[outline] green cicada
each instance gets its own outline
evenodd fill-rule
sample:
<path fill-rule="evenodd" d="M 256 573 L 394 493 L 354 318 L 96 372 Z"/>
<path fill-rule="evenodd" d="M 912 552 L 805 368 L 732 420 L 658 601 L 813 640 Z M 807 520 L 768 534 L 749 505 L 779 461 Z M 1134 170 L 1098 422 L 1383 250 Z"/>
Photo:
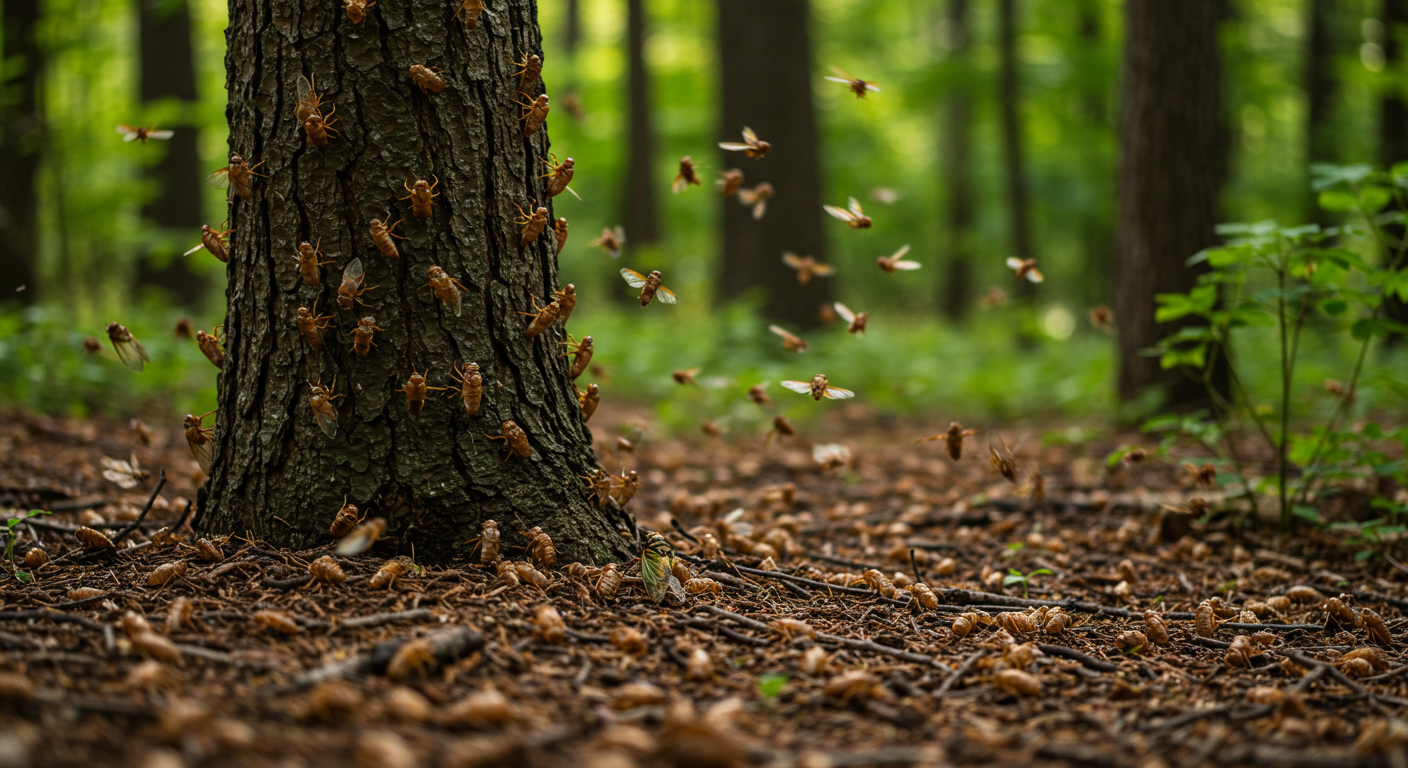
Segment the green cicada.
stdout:
<path fill-rule="evenodd" d="M 686 599 L 682 585 L 672 572 L 675 558 L 675 553 L 663 536 L 655 532 L 648 532 L 641 557 L 641 573 L 646 592 L 651 599 L 658 603 L 664 598 L 667 590 L 682 602 Z"/>

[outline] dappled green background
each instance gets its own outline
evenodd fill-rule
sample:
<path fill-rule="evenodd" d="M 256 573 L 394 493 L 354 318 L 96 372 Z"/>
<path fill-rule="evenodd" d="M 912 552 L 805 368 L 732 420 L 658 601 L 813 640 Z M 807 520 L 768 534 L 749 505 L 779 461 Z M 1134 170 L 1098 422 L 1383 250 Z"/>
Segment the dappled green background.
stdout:
<path fill-rule="evenodd" d="M 944 2 L 903 0 L 813 0 L 815 99 L 822 130 L 824 198 L 837 203 L 854 194 L 895 235 L 827 228 L 839 300 L 871 313 L 870 332 L 861 340 L 834 328 L 807 334 L 813 349 L 802 358 L 782 352 L 749 301 L 719 308 L 714 299 L 723 200 L 709 186 L 663 197 L 663 240 L 648 251 L 628 246 L 628 263 L 659 266 L 683 301 L 677 308 L 632 309 L 606 296 L 628 290 L 614 274 L 621 265 L 588 244 L 598 231 L 621 221 L 625 156 L 625 3 L 621 0 L 581 0 L 584 39 L 574 57 L 563 52 L 565 0 L 541 0 L 546 86 L 555 101 L 549 127 L 555 152 L 577 159 L 576 198 L 561 195 L 554 202 L 573 227 L 560 272 L 583 296 L 572 322 L 574 333 L 595 336 L 604 398 L 654 402 L 667 423 L 686 428 L 707 416 L 750 430 L 760 415 L 741 396 L 748 385 L 823 372 L 880 410 L 995 421 L 1035 416 L 1104 417 L 1112 412 L 1113 341 L 1085 321 L 1088 308 L 1111 300 L 1121 4 L 1113 0 L 1022 0 L 1020 34 L 1022 115 L 1038 257 L 1047 276 L 1033 304 L 977 310 L 960 326 L 937 319 L 943 268 L 945 173 L 938 160 L 944 95 L 964 86 L 974 95 L 977 216 L 973 237 L 979 293 L 993 285 L 1012 293 L 1016 278 L 1002 264 L 1011 251 L 997 114 L 996 3 L 975 2 L 971 56 L 959 61 L 945 46 Z M 53 413 L 202 412 L 213 405 L 215 372 L 193 343 L 174 341 L 170 329 L 183 314 L 208 331 L 223 319 L 223 266 L 201 251 L 188 259 L 216 287 L 206 296 L 173 296 L 135 282 L 137 254 L 151 251 L 158 265 L 197 243 L 199 232 L 168 232 L 142 221 L 141 205 L 157 193 L 142 175 L 167 149 L 162 143 L 122 144 L 113 125 L 197 123 L 206 171 L 225 165 L 224 1 L 192 0 L 200 102 L 140 104 L 136 93 L 136 0 L 43 0 L 44 105 L 48 123 L 41 183 L 41 272 L 37 307 L 0 312 L 0 399 Z M 1302 0 L 1233 0 L 1225 29 L 1226 117 L 1233 167 L 1223 195 L 1223 219 L 1301 221 L 1313 217 L 1305 136 L 1304 60 L 1307 3 Z M 699 162 L 707 182 L 726 166 L 715 143 L 736 138 L 719 124 L 714 4 L 697 0 L 647 0 L 659 187 L 666 190 L 684 153 Z M 1378 0 L 1347 0 L 1339 4 L 1337 67 L 1341 88 L 1332 110 L 1337 162 L 1372 162 L 1377 155 L 1377 94 L 1408 82 L 1405 73 L 1384 70 Z M 80 346 L 113 318 L 131 327 L 152 354 L 153 365 L 136 377 L 118 365 L 107 343 L 99 355 L 85 355 Z M 1317 330 L 1306 341 L 1304 400 L 1316 411 L 1320 380 L 1343 372 L 1353 350 Z M 880 83 L 884 92 L 858 102 L 842 86 L 822 80 L 832 63 Z M 874 268 L 873 260 L 907 242 L 924 269 L 891 277 Z M 678 387 L 669 372 L 697 365 L 704 387 Z M 205 188 L 209 223 L 224 219 L 224 193 Z M 1369 385 L 1357 407 L 1400 403 Z M 800 417 L 809 403 L 775 388 L 773 396 Z M 570 118 L 561 105 L 568 92 L 580 96 L 583 119 Z M 878 187 L 898 194 L 890 205 L 870 199 Z M 1268 388 L 1272 371 L 1252 361 Z M 1082 7 L 1098 22 L 1082 28 Z"/>

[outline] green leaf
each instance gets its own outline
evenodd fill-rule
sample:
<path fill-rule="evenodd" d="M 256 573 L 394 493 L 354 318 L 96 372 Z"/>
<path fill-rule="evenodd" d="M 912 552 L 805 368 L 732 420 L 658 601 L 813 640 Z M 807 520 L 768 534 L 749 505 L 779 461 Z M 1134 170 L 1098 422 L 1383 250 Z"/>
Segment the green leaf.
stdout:
<path fill-rule="evenodd" d="M 1317 510 L 1311 507 L 1302 505 L 1297 505 L 1292 507 L 1292 513 L 1294 516 L 1316 525 L 1320 524 L 1321 518 Z"/>
<path fill-rule="evenodd" d="M 1023 583 L 1027 580 L 1025 576 L 1019 573 L 1013 573 L 1003 577 L 1003 586 L 1010 586 L 1016 584 Z"/>
<path fill-rule="evenodd" d="M 1348 307 L 1348 303 L 1342 299 L 1331 299 L 1321 303 L 1321 310 L 1327 314 L 1332 316 L 1336 316 L 1345 312 Z"/>
<path fill-rule="evenodd" d="M 1357 184 L 1372 176 L 1374 172 L 1373 166 L 1367 164 L 1345 165 L 1339 165 L 1324 163 L 1311 164 L 1312 188 L 1318 192 L 1340 183 Z"/>
<path fill-rule="evenodd" d="M 1365 209 L 1371 212 L 1378 212 L 1388 205 L 1392 198 L 1391 192 L 1387 188 L 1376 185 L 1365 188 L 1361 190 L 1360 198 Z"/>
<path fill-rule="evenodd" d="M 1320 190 L 1317 200 L 1319 206 L 1325 211 L 1337 213 L 1343 213 L 1353 211 L 1357 208 L 1359 200 L 1351 191 L 1341 188 Z"/>
<path fill-rule="evenodd" d="M 781 674 L 764 674 L 758 678 L 758 690 L 761 697 L 768 701 L 773 701 L 779 696 L 785 686 L 789 681 L 789 677 Z"/>

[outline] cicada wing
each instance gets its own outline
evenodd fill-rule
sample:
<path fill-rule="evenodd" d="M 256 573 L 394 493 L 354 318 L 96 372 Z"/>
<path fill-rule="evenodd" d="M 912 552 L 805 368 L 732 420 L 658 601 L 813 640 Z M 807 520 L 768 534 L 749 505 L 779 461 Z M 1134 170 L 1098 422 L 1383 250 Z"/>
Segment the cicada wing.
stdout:
<path fill-rule="evenodd" d="M 874 92 L 881 92 L 881 88 L 873 82 L 869 81 L 865 81 L 864 85 L 867 90 Z"/>
<path fill-rule="evenodd" d="M 343 275 L 344 280 L 349 279 L 360 282 L 364 275 L 363 267 L 359 258 L 355 258 L 348 263 L 344 270 Z"/>
<path fill-rule="evenodd" d="M 670 566 L 669 558 L 654 549 L 648 547 L 642 552 L 641 561 L 641 567 L 642 579 L 647 595 L 654 601 L 658 603 L 663 599 L 668 586 L 668 580 L 673 577 Z"/>
<path fill-rule="evenodd" d="M 684 189 L 688 186 L 688 182 L 682 174 L 677 175 L 671 187 L 672 192 L 676 194 L 680 193 Z"/>
<path fill-rule="evenodd" d="M 454 313 L 456 317 L 461 316 L 463 297 L 462 292 L 452 286 L 452 290 L 454 293 L 454 301 L 453 303 Z"/>
<path fill-rule="evenodd" d="M 118 358 L 126 367 L 135 372 L 141 372 L 146 362 L 150 361 L 148 354 L 137 339 L 129 336 L 128 340 L 120 341 L 113 341 L 113 345 Z"/>
<path fill-rule="evenodd" d="M 752 217 L 755 220 L 760 220 L 765 215 L 767 208 L 767 200 L 764 198 L 757 201 L 753 208 Z"/>
<path fill-rule="evenodd" d="M 810 394 L 811 390 L 811 386 L 810 382 L 805 382 L 790 380 L 785 380 L 780 382 L 781 386 L 792 391 L 805 394 Z"/>
<path fill-rule="evenodd" d="M 829 276 L 835 273 L 834 267 L 826 264 L 814 264 L 812 267 L 813 274 L 820 276 Z"/>
<path fill-rule="evenodd" d="M 213 186 L 220 189 L 228 189 L 230 185 L 229 172 L 229 168 L 225 167 L 217 170 L 207 177 L 207 182 Z"/>
<path fill-rule="evenodd" d="M 805 265 L 804 260 L 796 254 L 791 252 L 785 252 L 781 258 L 784 264 L 796 270 L 801 270 Z"/>
<path fill-rule="evenodd" d="M 849 85 L 851 81 L 843 78 L 830 76 L 827 76 L 823 79 L 830 81 L 841 83 Z"/>
<path fill-rule="evenodd" d="M 1027 277 L 1028 280 L 1033 283 L 1040 283 L 1044 281 L 1044 275 L 1036 268 L 1034 267 L 1029 270 Z"/>
<path fill-rule="evenodd" d="M 734 142 L 720 142 L 718 146 L 723 149 L 730 151 L 744 151 L 752 148 L 747 144 Z"/>
<path fill-rule="evenodd" d="M 198 432 L 199 441 L 195 440 L 188 434 L 187 439 L 192 454 L 203 472 L 210 475 L 213 455 L 213 441 L 202 432 Z"/>
<path fill-rule="evenodd" d="M 630 287 L 639 288 L 644 286 L 646 282 L 646 278 L 642 275 L 635 271 L 627 268 L 621 268 L 620 273 Z"/>
<path fill-rule="evenodd" d="M 201 243 L 183 253 L 183 256 L 188 256 L 204 248 L 204 244 Z"/>
<path fill-rule="evenodd" d="M 657 290 L 655 297 L 665 304 L 676 305 L 679 301 L 678 297 L 669 289 L 662 285 Z"/>
<path fill-rule="evenodd" d="M 686 602 L 686 594 L 682 586 L 677 577 L 670 573 L 667 580 L 667 590 L 680 602 Z"/>
<path fill-rule="evenodd" d="M 1005 261 L 1006 266 L 1014 270 L 1018 270 L 1023 266 L 1023 261 L 1015 257 L 1008 257 Z"/>
<path fill-rule="evenodd" d="M 831 69 L 840 79 L 828 77 L 827 79 L 835 80 L 839 82 L 849 83 L 857 78 L 855 77 L 839 66 L 831 65 Z"/>
<path fill-rule="evenodd" d="M 853 391 L 835 387 L 827 386 L 824 393 L 825 397 L 832 399 L 848 399 L 856 396 Z"/>
<path fill-rule="evenodd" d="M 132 126 L 124 125 L 119 125 L 115 128 L 118 133 L 123 135 L 123 142 L 131 142 L 137 140 L 140 134 L 138 129 Z"/>
<path fill-rule="evenodd" d="M 297 98 L 300 105 L 311 105 L 311 100 L 310 95 L 312 92 L 312 86 L 309 80 L 305 76 L 301 75 L 296 79 Z"/>
<path fill-rule="evenodd" d="M 848 207 L 851 213 L 858 218 L 863 215 L 862 212 L 862 206 L 855 197 L 848 197 Z"/>
<path fill-rule="evenodd" d="M 913 442 L 916 444 L 941 440 L 945 440 L 947 436 L 945 432 L 940 434 L 919 438 Z"/>
<path fill-rule="evenodd" d="M 148 138 L 158 140 L 170 140 L 174 135 L 174 131 L 170 130 L 157 130 L 148 132 Z"/>
<path fill-rule="evenodd" d="M 313 410 L 318 425 L 327 437 L 332 438 L 336 437 L 337 429 L 337 416 L 335 408 L 331 402 L 325 404 L 327 412 L 317 409 Z"/>
<path fill-rule="evenodd" d="M 922 265 L 918 262 L 910 260 L 902 260 L 895 262 L 891 267 L 896 270 L 910 271 L 919 269 Z"/>
<path fill-rule="evenodd" d="M 856 218 L 848 211 L 832 205 L 823 205 L 824 210 L 833 217 L 843 221 L 850 222 Z"/>
<path fill-rule="evenodd" d="M 775 324 L 769 325 L 769 331 L 779 336 L 785 340 L 793 342 L 799 341 L 798 337 L 781 327 Z"/>
<path fill-rule="evenodd" d="M 747 145 L 752 146 L 758 144 L 758 139 L 753 130 L 749 127 L 744 127 L 742 130 L 742 135 Z"/>
<path fill-rule="evenodd" d="M 905 244 L 890 257 L 891 260 L 896 261 L 900 260 L 910 251 L 910 244 Z"/>
<path fill-rule="evenodd" d="M 848 324 L 854 321 L 855 315 L 847 306 L 840 302 L 835 302 L 833 306 L 838 315 Z"/>

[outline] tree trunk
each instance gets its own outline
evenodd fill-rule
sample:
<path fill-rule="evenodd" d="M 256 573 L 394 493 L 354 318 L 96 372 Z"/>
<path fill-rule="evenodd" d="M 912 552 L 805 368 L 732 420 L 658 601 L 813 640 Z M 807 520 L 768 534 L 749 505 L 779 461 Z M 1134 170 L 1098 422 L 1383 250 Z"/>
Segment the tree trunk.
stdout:
<path fill-rule="evenodd" d="M 184 2 L 173 7 L 158 0 L 139 0 L 140 97 L 143 103 L 173 98 L 192 104 L 197 100 L 189 8 Z M 158 182 L 160 196 L 145 207 L 142 215 L 161 227 L 182 230 L 194 238 L 202 223 L 202 177 L 197 146 L 197 131 L 189 129 L 178 130 L 166 145 L 163 159 L 151 172 Z M 204 300 L 209 281 L 191 269 L 186 259 L 147 253 L 138 261 L 137 284 L 144 286 L 157 286 L 167 290 L 176 304 L 197 304 Z"/>
<path fill-rule="evenodd" d="M 974 191 L 972 161 L 973 97 L 965 78 L 956 78 L 957 84 L 945 98 L 941 136 L 942 177 L 948 182 L 946 206 L 948 266 L 941 290 L 940 302 L 946 317 L 955 322 L 961 321 L 969 308 L 972 296 L 972 233 L 974 217 Z M 971 45 L 969 0 L 949 0 L 947 7 L 946 46 L 951 67 L 968 73 L 971 68 L 970 55 Z"/>
<path fill-rule="evenodd" d="M 0 58 L 12 75 L 0 83 L 7 96 L 0 104 L 0 184 L 0 303 L 30 304 L 38 297 L 36 284 L 38 243 L 36 182 L 41 155 L 43 122 L 38 99 L 42 66 L 42 58 L 36 35 L 40 13 L 37 0 L 0 0 Z"/>
<path fill-rule="evenodd" d="M 1121 400 L 1132 401 L 1151 386 L 1164 386 L 1168 405 L 1181 407 L 1206 401 L 1205 387 L 1177 370 L 1161 370 L 1158 358 L 1143 353 L 1179 326 L 1154 323 L 1155 294 L 1188 291 L 1196 282 L 1197 272 L 1185 264 L 1191 255 L 1216 243 L 1217 200 L 1224 148 L 1219 123 L 1221 89 L 1217 29 L 1222 10 L 1218 0 L 1186 0 L 1174 4 L 1161 0 L 1127 0 L 1125 7 L 1126 35 L 1121 99 L 1117 298 L 1120 359 L 1118 389 Z"/>
<path fill-rule="evenodd" d="M 606 562 L 626 555 L 608 518 L 590 507 L 582 479 L 598 468 L 560 348 L 560 323 L 532 338 L 525 336 L 534 299 L 550 298 L 559 277 L 551 226 L 534 242 L 521 246 L 515 208 L 549 203 L 541 160 L 549 154 L 546 128 L 526 139 L 515 101 L 530 101 L 544 89 L 536 80 L 521 95 L 512 62 L 520 50 L 541 55 L 541 36 L 533 0 L 501 0 L 467 32 L 439 0 L 379 3 L 361 24 L 351 23 L 339 4 L 313 0 L 242 0 L 232 3 L 226 59 L 231 151 L 260 166 L 250 201 L 234 197 L 228 210 L 233 239 L 227 273 L 226 359 L 219 380 L 212 477 L 200 493 L 202 524 L 219 531 L 244 532 L 283 545 L 307 547 L 330 541 L 328 528 L 345 497 L 368 515 L 388 520 L 386 535 L 399 550 L 437 561 L 470 551 L 482 520 L 496 519 L 507 546 L 525 541 L 515 533 L 540 524 L 566 559 Z M 477 362 L 483 375 L 483 405 L 469 417 L 453 393 L 431 392 L 421 413 L 412 415 L 399 388 L 413 371 L 429 371 L 429 385 L 452 386 L 451 366 Z M 298 76 L 315 76 L 325 114 L 336 108 L 338 135 L 323 149 L 308 147 L 294 114 Z M 336 302 L 341 274 L 354 258 L 364 266 L 367 307 L 341 312 Z M 320 432 L 310 405 L 310 382 L 334 385 L 338 417 L 335 438 Z M 425 288 L 430 267 L 437 264 L 466 287 L 460 316 Z M 302 283 L 295 254 L 298 242 L 320 240 L 326 260 L 319 288 Z M 439 179 L 431 219 L 413 218 L 404 187 L 407 178 Z M 398 225 L 400 259 L 383 257 L 369 235 L 369 221 L 389 216 Z M 315 351 L 294 324 L 300 306 L 335 315 Z M 500 425 L 510 419 L 526 432 L 532 458 L 506 458 Z M 368 355 L 355 356 L 348 334 L 365 315 L 381 327 Z M 411 65 L 443 68 L 444 91 L 425 93 L 407 76 Z"/>
<path fill-rule="evenodd" d="M 1083 0 L 1077 11 L 1077 34 L 1074 43 L 1081 48 L 1073 57 L 1077 62 L 1077 76 L 1082 84 L 1078 97 L 1078 116 L 1083 120 L 1090 139 L 1081 142 L 1088 175 L 1098 183 L 1100 200 L 1112 200 L 1114 196 L 1114 174 L 1105 149 L 1105 141 L 1111 130 L 1110 122 L 1111 80 L 1104 68 L 1103 50 L 1106 44 L 1101 21 L 1102 0 Z M 1087 207 L 1080 216 L 1079 223 L 1084 254 L 1080 297 L 1088 305 L 1114 303 L 1115 239 L 1112 209 L 1102 205 Z"/>
<path fill-rule="evenodd" d="M 582 39 L 582 34 L 580 0 L 567 0 L 565 10 L 564 37 L 563 41 L 565 53 L 570 57 L 575 56 Z"/>
<path fill-rule="evenodd" d="M 1306 126 L 1307 158 L 1311 163 L 1333 162 L 1336 156 L 1331 117 L 1333 102 L 1339 89 L 1338 79 L 1335 72 L 1333 16 L 1335 11 L 1334 0 L 1308 0 L 1306 11 L 1308 29 L 1304 78 L 1307 101 Z"/>
<path fill-rule="evenodd" d="M 1019 60 L 1017 48 L 1018 21 L 1015 0 L 999 0 L 999 47 L 1000 51 L 999 98 L 1003 147 L 1005 186 L 1009 210 L 1009 224 L 1011 228 L 1012 246 L 1017 258 L 1024 260 L 1037 258 L 1030 231 L 1029 198 L 1028 194 L 1019 109 L 1020 98 L 1018 74 Z M 1018 280 L 1016 294 L 1030 298 L 1035 296 L 1035 285 L 1025 280 Z"/>
<path fill-rule="evenodd" d="M 627 50 L 628 68 L 628 123 L 627 172 L 622 203 L 622 218 L 628 239 L 627 245 L 655 243 L 659 238 L 658 191 L 664 182 L 654 177 L 654 140 L 649 77 L 644 54 L 646 19 L 642 0 L 627 0 L 628 10 Z"/>
<path fill-rule="evenodd" d="M 749 209 L 732 198 L 724 201 L 724 235 L 720 297 L 727 301 L 759 287 L 763 290 L 763 312 L 771 318 L 797 327 L 817 324 L 819 306 L 832 300 L 830 280 L 824 277 L 799 286 L 796 272 L 781 262 L 782 253 L 789 251 L 826 261 L 816 119 L 813 102 L 813 71 L 808 33 L 809 11 L 807 0 L 718 0 L 718 32 L 723 104 L 720 141 L 739 142 L 742 129 L 749 126 L 774 148 L 762 159 L 749 159 L 740 152 L 720 152 L 719 168 L 737 168 L 745 172 L 745 189 L 768 181 L 776 191 L 762 219 L 754 220 Z M 830 202 L 844 206 L 844 198 Z"/>
<path fill-rule="evenodd" d="M 1408 104 L 1400 79 L 1390 79 L 1390 85 L 1383 93 L 1380 105 L 1380 124 L 1379 128 L 1380 162 L 1386 166 L 1408 160 Z M 1383 0 L 1382 19 L 1386 29 L 1384 46 L 1385 72 L 1396 72 L 1401 70 L 1404 54 L 1401 37 L 1408 33 L 1408 0 Z M 1400 323 L 1408 323 L 1408 305 L 1393 294 L 1386 294 L 1384 300 L 1384 316 Z M 1389 223 L 1384 228 L 1391 242 L 1397 242 L 1407 234 L 1403 225 Z M 1388 345 L 1397 346 L 1403 344 L 1403 335 L 1393 332 L 1387 338 Z M 1383 254 L 1384 264 L 1389 263 L 1393 256 L 1392 252 Z"/>

